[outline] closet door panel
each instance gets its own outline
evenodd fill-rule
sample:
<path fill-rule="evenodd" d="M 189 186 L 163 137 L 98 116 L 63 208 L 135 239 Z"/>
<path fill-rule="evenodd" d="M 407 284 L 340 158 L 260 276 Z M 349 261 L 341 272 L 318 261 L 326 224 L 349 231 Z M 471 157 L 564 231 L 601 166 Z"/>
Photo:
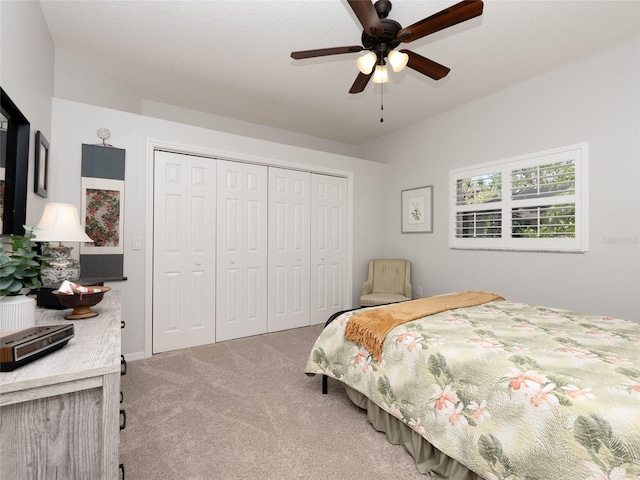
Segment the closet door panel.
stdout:
<path fill-rule="evenodd" d="M 218 238 L 217 247 L 218 269 L 216 316 L 216 339 L 219 341 L 259 334 L 267 332 L 267 167 L 219 160 L 217 193 L 218 203 Z"/>
<path fill-rule="evenodd" d="M 346 295 L 347 287 L 346 283 L 347 241 L 347 182 L 346 178 L 317 174 L 311 174 L 311 199 L 312 210 L 311 239 L 311 290 L 312 294 L 310 310 L 311 318 L 311 324 L 325 323 L 332 314 L 348 308 Z"/>
<path fill-rule="evenodd" d="M 269 172 L 269 306 L 268 332 L 309 325 L 310 285 L 309 279 L 310 271 L 310 173 L 270 167 Z"/>
<path fill-rule="evenodd" d="M 153 303 L 153 353 L 212 343 L 215 341 L 215 313 L 210 306 L 216 301 L 211 294 L 215 289 L 215 195 L 216 175 L 215 160 L 192 156 L 157 151 L 154 157 L 154 280 Z"/>

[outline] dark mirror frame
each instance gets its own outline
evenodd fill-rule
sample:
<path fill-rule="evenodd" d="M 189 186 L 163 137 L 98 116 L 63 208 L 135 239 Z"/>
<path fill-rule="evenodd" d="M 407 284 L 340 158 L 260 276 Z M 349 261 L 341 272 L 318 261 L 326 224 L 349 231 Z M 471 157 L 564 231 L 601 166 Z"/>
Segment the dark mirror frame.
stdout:
<path fill-rule="evenodd" d="M 23 226 L 26 220 L 27 187 L 28 179 L 29 147 L 30 123 L 1 87 L 0 90 L 0 105 L 3 116 L 8 120 L 8 125 L 6 139 L 6 145 L 1 146 L 6 152 L 4 205 L 2 215 L 2 235 L 10 234 L 23 235 L 25 231 Z"/>

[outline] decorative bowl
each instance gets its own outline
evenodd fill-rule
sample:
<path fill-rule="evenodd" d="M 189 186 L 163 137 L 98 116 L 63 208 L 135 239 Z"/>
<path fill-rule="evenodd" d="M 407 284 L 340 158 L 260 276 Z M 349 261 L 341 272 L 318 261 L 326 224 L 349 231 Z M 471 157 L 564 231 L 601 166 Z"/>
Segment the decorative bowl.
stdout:
<path fill-rule="evenodd" d="M 53 290 L 52 294 L 56 295 L 62 305 L 73 309 L 72 313 L 65 315 L 64 319 L 72 320 L 85 319 L 94 317 L 99 314 L 91 310 L 91 308 L 99 303 L 102 299 L 105 293 L 112 289 L 109 287 L 97 286 L 95 287 L 89 287 L 94 291 L 90 293 L 78 293 L 70 295 L 62 293 L 57 290 Z"/>

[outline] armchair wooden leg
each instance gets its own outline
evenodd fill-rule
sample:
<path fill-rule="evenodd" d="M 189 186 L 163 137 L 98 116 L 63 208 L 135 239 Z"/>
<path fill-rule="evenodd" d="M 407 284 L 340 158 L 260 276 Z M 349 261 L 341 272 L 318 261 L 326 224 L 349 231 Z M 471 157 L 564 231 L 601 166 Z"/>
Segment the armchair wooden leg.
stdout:
<path fill-rule="evenodd" d="M 328 392 L 328 379 L 327 375 L 323 375 L 322 378 L 322 392 L 323 394 L 327 394 Z"/>

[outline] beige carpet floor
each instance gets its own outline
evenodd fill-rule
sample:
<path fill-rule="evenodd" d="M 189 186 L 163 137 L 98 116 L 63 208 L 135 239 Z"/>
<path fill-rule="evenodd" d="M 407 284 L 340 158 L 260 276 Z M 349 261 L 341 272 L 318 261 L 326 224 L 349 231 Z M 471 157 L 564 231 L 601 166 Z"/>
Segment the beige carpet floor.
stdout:
<path fill-rule="evenodd" d="M 329 395 L 321 395 L 321 376 L 307 377 L 303 372 L 312 346 L 323 326 L 312 326 L 160 354 L 148 359 L 129 362 L 127 374 L 121 378 L 128 425 L 121 433 L 120 458 L 125 466 L 127 480 L 185 479 L 368 479 L 426 479 L 417 470 L 411 457 L 403 447 L 389 444 L 384 434 L 374 430 L 363 412 L 349 401 L 340 383 L 329 378 Z"/>

